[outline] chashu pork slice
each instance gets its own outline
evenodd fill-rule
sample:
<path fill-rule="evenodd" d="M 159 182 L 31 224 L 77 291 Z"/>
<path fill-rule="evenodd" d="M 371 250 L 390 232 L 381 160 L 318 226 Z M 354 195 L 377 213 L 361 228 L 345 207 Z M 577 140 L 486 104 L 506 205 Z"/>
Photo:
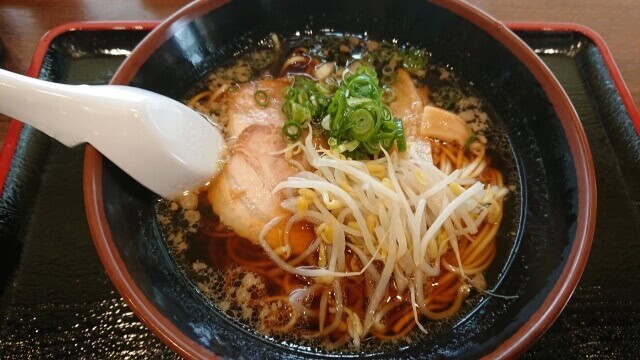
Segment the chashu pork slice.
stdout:
<path fill-rule="evenodd" d="M 226 133 L 229 138 L 237 138 L 248 126 L 256 124 L 263 125 L 272 125 L 277 127 L 281 127 L 285 121 L 285 117 L 281 110 L 284 99 L 282 94 L 285 87 L 291 83 L 285 78 L 263 80 L 242 84 L 237 92 L 229 94 L 226 99 L 227 109 L 222 115 L 220 121 L 224 125 Z M 256 91 L 265 91 L 269 98 L 267 105 L 263 107 L 257 104 L 255 97 Z"/>
<path fill-rule="evenodd" d="M 276 185 L 300 171 L 286 160 L 283 154 L 272 154 L 288 146 L 282 138 L 282 128 L 285 118 L 280 109 L 283 100 L 282 91 L 287 82 L 279 80 L 265 80 L 254 83 L 244 84 L 238 92 L 229 95 L 227 113 L 222 116 L 226 119 L 227 136 L 235 139 L 230 146 L 230 156 L 225 168 L 216 178 L 209 189 L 208 196 L 214 211 L 225 225 L 229 226 L 239 235 L 257 244 L 260 230 L 275 217 L 289 214 L 279 206 L 284 197 L 281 193 L 271 194 Z M 252 94 L 258 89 L 268 92 L 270 99 L 266 107 L 258 106 Z M 305 162 L 298 161 L 305 167 Z"/>

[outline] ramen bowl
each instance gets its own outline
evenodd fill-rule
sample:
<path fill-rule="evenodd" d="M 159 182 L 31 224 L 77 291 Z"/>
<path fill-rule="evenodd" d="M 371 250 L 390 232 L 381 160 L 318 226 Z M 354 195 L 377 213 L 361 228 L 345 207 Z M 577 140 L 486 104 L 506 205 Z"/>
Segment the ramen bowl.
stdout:
<path fill-rule="evenodd" d="M 161 340 L 183 357 L 195 358 L 300 358 L 365 357 L 378 358 L 506 358 L 522 354 L 552 323 L 570 298 L 586 263 L 594 230 L 596 194 L 592 160 L 583 129 L 573 107 L 556 79 L 531 49 L 502 24 L 469 5 L 455 0 L 347 1 L 300 2 L 291 0 L 271 1 L 238 0 L 234 1 L 198 1 L 184 8 L 154 29 L 134 50 L 114 76 L 112 83 L 143 88 L 181 100 L 206 73 L 227 59 L 251 48 L 271 33 L 292 36 L 322 32 L 364 34 L 372 38 L 413 44 L 430 50 L 434 58 L 452 68 L 470 82 L 490 107 L 507 141 L 502 145 L 512 155 L 514 167 L 511 201 L 504 207 L 510 224 L 500 229 L 501 244 L 487 278 L 495 294 L 511 295 L 509 299 L 487 295 L 476 295 L 455 318 L 446 321 L 409 344 L 386 344 L 375 351 L 340 350 L 331 352 L 267 338 L 220 312 L 180 270 L 170 252 L 156 219 L 157 196 L 138 184 L 89 145 L 86 150 L 84 170 L 85 207 L 96 248 L 113 284 L 136 314 Z"/>

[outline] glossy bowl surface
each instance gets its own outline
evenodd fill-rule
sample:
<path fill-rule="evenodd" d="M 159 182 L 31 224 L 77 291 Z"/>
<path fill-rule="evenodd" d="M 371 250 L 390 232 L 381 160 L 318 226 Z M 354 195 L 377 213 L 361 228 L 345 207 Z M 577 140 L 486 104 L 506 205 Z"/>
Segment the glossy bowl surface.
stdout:
<path fill-rule="evenodd" d="M 461 316 L 444 324 L 419 341 L 410 345 L 363 355 L 379 358 L 444 358 L 512 357 L 520 354 L 548 328 L 567 302 L 579 279 L 587 259 L 594 229 L 596 193 L 591 155 L 579 120 L 565 93 L 548 69 L 528 47 L 503 25 L 469 5 L 453 0 L 351 1 L 335 0 L 319 2 L 238 0 L 232 1 L 197 1 L 186 7 L 156 28 L 132 53 L 115 75 L 112 83 L 139 87 L 180 99 L 213 67 L 230 56 L 253 46 L 272 32 L 287 36 L 297 33 L 331 31 L 361 34 L 366 31 L 369 37 L 410 43 L 429 49 L 439 62 L 451 65 L 463 78 L 469 81 L 494 111 L 493 115 L 509 140 L 505 145 L 515 160 L 515 170 L 509 179 L 517 188 L 507 209 L 513 225 L 501 228 L 499 256 L 489 273 L 497 293 L 519 296 L 512 300 L 479 296 Z M 85 204 L 94 241 L 106 270 L 117 289 L 142 321 L 158 336 L 181 355 L 206 359 L 214 354 L 234 358 L 332 357 L 339 354 L 323 354 L 270 341 L 242 327 L 215 309 L 179 270 L 168 251 L 155 218 L 156 198 L 88 145 L 85 158 L 84 180 Z"/>

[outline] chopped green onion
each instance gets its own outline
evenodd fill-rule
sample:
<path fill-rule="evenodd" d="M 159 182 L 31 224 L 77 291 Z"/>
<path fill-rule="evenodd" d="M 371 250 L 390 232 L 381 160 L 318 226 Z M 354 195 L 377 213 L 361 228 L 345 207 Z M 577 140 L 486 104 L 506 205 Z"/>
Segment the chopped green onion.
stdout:
<path fill-rule="evenodd" d="M 321 125 L 324 130 L 330 131 L 331 117 L 328 115 L 327 115 L 322 119 L 321 124 Z"/>
<path fill-rule="evenodd" d="M 299 123 L 304 124 L 311 119 L 312 114 L 310 109 L 298 103 L 294 102 L 286 102 L 283 107 L 283 111 L 286 107 L 285 113 L 289 116 L 287 116 L 288 119 Z"/>
<path fill-rule="evenodd" d="M 286 121 L 284 125 L 283 124 L 282 132 L 285 139 L 293 140 L 297 140 L 299 138 L 302 133 L 302 128 L 300 124 L 298 122 L 294 121 Z"/>
<path fill-rule="evenodd" d="M 339 84 L 338 80 L 331 76 L 327 78 L 324 81 L 325 84 L 335 91 L 339 86 Z"/>
<path fill-rule="evenodd" d="M 331 133 L 335 134 L 336 133 L 340 134 L 343 132 L 344 118 L 345 108 L 347 107 L 346 100 L 346 96 L 343 90 L 338 90 L 334 96 L 328 108 L 328 111 L 331 119 L 330 122 L 330 127 Z"/>
<path fill-rule="evenodd" d="M 349 152 L 353 152 L 360 144 L 361 143 L 357 140 L 353 140 L 349 141 L 345 141 L 339 145 L 336 149 L 339 153 Z"/>
<path fill-rule="evenodd" d="M 393 88 L 385 86 L 381 97 L 383 102 L 387 104 L 389 104 L 393 102 L 397 99 L 397 95 L 395 90 Z"/>
<path fill-rule="evenodd" d="M 391 74 L 387 74 L 382 76 L 381 78 L 381 82 L 386 85 L 391 85 L 395 83 L 396 79 L 396 75 L 393 73 Z"/>
<path fill-rule="evenodd" d="M 380 91 L 377 82 L 377 77 L 375 82 L 370 81 L 371 75 L 358 71 L 355 76 L 350 76 L 345 82 L 347 83 L 347 87 L 350 96 L 361 97 L 376 98 L 380 95 Z M 358 69 L 373 69 L 368 67 L 362 67 Z"/>
<path fill-rule="evenodd" d="M 259 90 L 254 93 L 254 98 L 257 104 L 262 107 L 266 107 L 269 103 L 270 98 L 267 92 L 263 90 Z"/>
<path fill-rule="evenodd" d="M 369 98 L 355 97 L 351 97 L 347 99 L 347 104 L 350 106 L 355 106 L 368 102 L 372 101 L 373 100 Z"/>
<path fill-rule="evenodd" d="M 337 86 L 335 87 L 325 82 L 320 82 L 316 84 L 316 89 L 322 94 L 327 96 L 332 94 Z"/>
<path fill-rule="evenodd" d="M 375 121 L 372 113 L 367 110 L 363 108 L 354 110 L 350 115 L 349 119 L 353 125 L 351 129 L 350 129 L 354 139 L 361 141 L 367 141 L 373 134 L 375 130 Z"/>
<path fill-rule="evenodd" d="M 396 141 L 397 147 L 400 152 L 402 152 L 406 151 L 406 142 L 403 125 L 402 120 L 398 118 L 394 119 L 394 120 L 397 126 L 397 134 Z"/>

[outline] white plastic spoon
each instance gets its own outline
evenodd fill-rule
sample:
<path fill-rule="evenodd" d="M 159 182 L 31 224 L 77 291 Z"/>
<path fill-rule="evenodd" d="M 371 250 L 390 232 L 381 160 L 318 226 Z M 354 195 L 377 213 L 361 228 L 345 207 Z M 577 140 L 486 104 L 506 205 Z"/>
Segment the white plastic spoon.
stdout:
<path fill-rule="evenodd" d="M 224 144 L 224 140 L 220 130 L 202 115 L 176 100 L 142 89 L 124 86 L 106 85 L 97 86 L 56 84 L 0 70 L 0 112 L 32 126 L 69 147 L 89 143 L 145 187 L 166 198 L 173 198 L 182 193 L 204 184 L 214 177 L 219 168 L 219 162 Z"/>

